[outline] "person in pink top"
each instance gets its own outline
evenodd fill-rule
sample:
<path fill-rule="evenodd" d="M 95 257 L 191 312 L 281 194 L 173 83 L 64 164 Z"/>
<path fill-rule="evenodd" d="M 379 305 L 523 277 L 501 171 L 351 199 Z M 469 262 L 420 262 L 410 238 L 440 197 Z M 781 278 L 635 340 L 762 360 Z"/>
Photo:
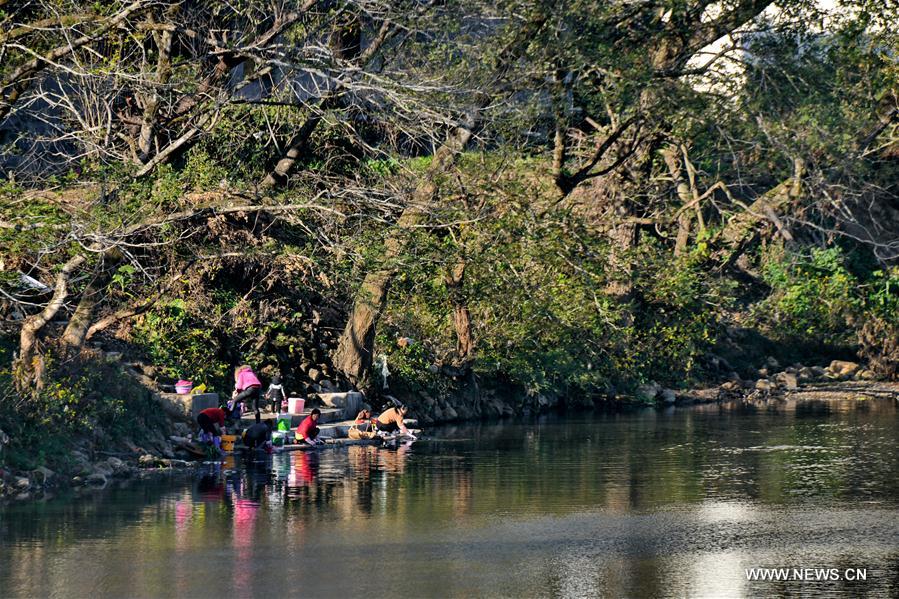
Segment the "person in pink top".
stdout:
<path fill-rule="evenodd" d="M 262 398 L 260 393 L 261 387 L 261 383 L 258 378 L 253 372 L 250 366 L 243 365 L 236 368 L 234 372 L 235 384 L 235 389 L 232 394 L 232 398 L 230 414 L 231 418 L 239 417 L 240 411 L 240 405 L 247 404 L 252 400 L 254 403 L 257 420 L 260 416 L 260 410 Z"/>

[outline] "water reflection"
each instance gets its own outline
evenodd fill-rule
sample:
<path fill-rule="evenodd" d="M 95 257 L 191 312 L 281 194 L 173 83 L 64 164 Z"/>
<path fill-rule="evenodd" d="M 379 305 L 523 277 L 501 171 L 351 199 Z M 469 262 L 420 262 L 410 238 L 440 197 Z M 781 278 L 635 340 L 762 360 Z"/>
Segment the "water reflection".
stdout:
<path fill-rule="evenodd" d="M 899 592 L 899 458 L 895 449 L 899 428 L 895 401 L 773 402 L 648 411 L 448 427 L 434 431 L 432 440 L 385 450 L 363 445 L 334 450 L 251 455 L 240 461 L 204 465 L 194 476 L 142 482 L 83 499 L 19 505 L 0 511 L 0 596 L 55 594 L 137 596 L 263 595 L 277 588 L 324 596 L 357 593 L 462 596 L 490 594 L 512 596 L 732 596 L 800 592 L 884 596 Z M 881 574 L 865 586 L 842 584 L 793 586 L 745 581 L 744 567 L 866 566 Z M 385 562 L 404 572 L 401 580 L 382 570 Z"/>

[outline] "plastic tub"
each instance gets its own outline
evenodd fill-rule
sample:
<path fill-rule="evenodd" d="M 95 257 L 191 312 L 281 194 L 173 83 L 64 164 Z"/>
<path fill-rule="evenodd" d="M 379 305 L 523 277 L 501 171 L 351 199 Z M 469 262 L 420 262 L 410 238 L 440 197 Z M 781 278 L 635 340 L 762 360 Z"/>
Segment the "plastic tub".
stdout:
<path fill-rule="evenodd" d="M 291 415 L 287 413 L 280 413 L 277 418 L 276 422 L 275 427 L 278 431 L 287 431 L 291 428 L 292 420 Z"/>
<path fill-rule="evenodd" d="M 302 413 L 305 407 L 305 399 L 296 397 L 292 397 L 288 399 L 288 413 L 293 414 L 298 414 Z"/>
<path fill-rule="evenodd" d="M 192 382 L 184 380 L 179 380 L 175 385 L 175 389 L 176 393 L 181 394 L 190 394 L 193 387 Z"/>
<path fill-rule="evenodd" d="M 235 443 L 237 439 L 237 435 L 221 435 L 221 447 L 223 451 L 229 452 L 233 451 Z"/>

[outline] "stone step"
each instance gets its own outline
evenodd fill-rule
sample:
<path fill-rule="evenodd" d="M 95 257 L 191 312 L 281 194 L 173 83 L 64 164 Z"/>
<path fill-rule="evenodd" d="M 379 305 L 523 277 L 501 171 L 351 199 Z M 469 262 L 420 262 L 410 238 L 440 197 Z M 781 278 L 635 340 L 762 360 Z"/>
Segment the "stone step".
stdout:
<path fill-rule="evenodd" d="M 319 419 L 319 425 L 339 421 L 343 419 L 343 410 L 339 408 L 320 408 L 321 413 Z M 291 428 L 296 428 L 302 421 L 306 417 L 311 414 L 311 408 L 299 414 L 290 414 L 291 420 Z M 251 411 L 243 414 L 241 419 L 242 425 L 247 426 L 255 420 L 255 413 Z M 270 413 L 263 412 L 261 415 L 261 420 L 277 419 L 277 415 Z"/>

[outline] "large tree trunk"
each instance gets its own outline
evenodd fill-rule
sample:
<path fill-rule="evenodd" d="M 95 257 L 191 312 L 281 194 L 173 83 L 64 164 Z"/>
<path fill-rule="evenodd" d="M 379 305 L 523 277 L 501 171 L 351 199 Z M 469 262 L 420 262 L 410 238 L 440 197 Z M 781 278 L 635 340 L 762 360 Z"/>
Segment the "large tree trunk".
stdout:
<path fill-rule="evenodd" d="M 19 390 L 23 390 L 29 386 L 39 368 L 35 363 L 35 348 L 38 336 L 43 327 L 53 318 L 63 306 L 68 295 L 68 284 L 73 272 L 79 268 L 87 259 L 82 255 L 76 255 L 68 260 L 56 277 L 54 293 L 50 301 L 43 311 L 26 319 L 21 328 L 18 357 L 14 368 L 16 385 Z"/>
<path fill-rule="evenodd" d="M 377 321 L 385 305 L 389 288 L 395 273 L 395 261 L 404 250 L 409 230 L 425 221 L 438 190 L 438 178 L 452 167 L 458 154 L 471 138 L 474 125 L 474 118 L 472 123 L 458 126 L 436 152 L 423 181 L 415 191 L 409 204 L 400 217 L 391 236 L 387 238 L 381 268 L 370 273 L 366 276 L 356 297 L 344 331 L 332 360 L 334 366 L 355 384 L 363 380 L 372 362 L 373 345 Z"/>
<path fill-rule="evenodd" d="M 662 155 L 676 188 L 676 192 L 682 206 L 677 217 L 678 230 L 674 250 L 674 256 L 680 256 L 686 251 L 692 226 L 692 219 L 690 211 L 686 209 L 693 200 L 693 196 L 687 183 L 683 177 L 676 147 L 671 146 L 662 151 Z"/>
<path fill-rule="evenodd" d="M 445 283 L 448 290 L 450 303 L 453 311 L 453 321 L 457 342 L 456 354 L 457 358 L 457 365 L 463 365 L 468 362 L 474 347 L 474 343 L 471 328 L 471 317 L 463 290 L 466 264 L 465 260 L 461 260 L 445 275 Z"/>

